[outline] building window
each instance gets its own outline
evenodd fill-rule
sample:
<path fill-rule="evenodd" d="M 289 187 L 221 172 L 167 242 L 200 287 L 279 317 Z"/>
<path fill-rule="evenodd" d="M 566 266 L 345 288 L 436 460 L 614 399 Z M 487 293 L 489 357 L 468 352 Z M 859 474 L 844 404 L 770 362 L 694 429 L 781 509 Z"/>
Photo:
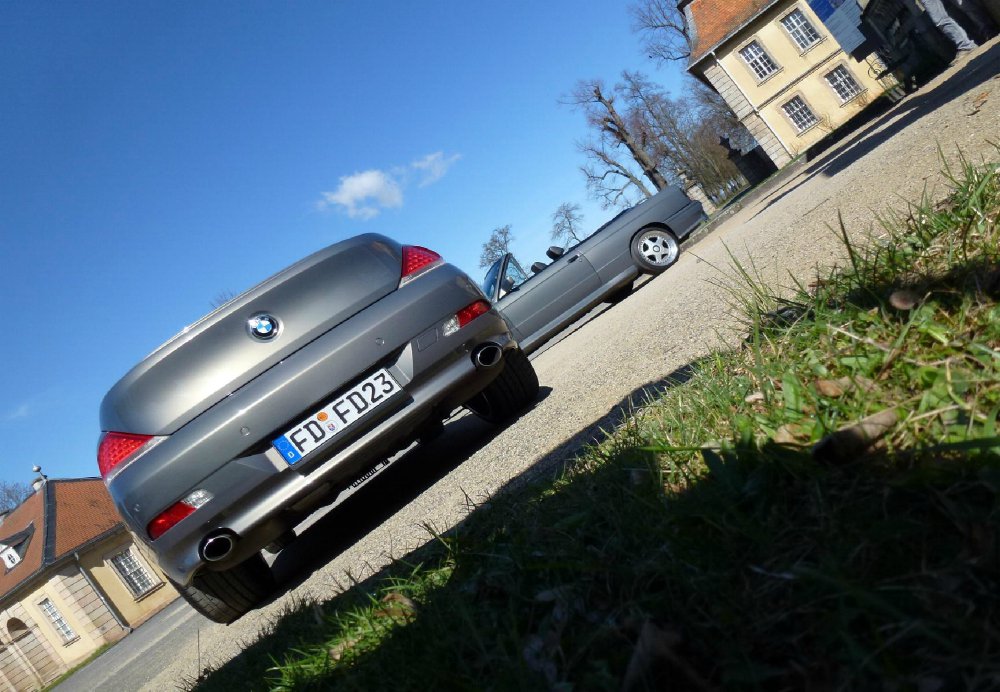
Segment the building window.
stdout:
<path fill-rule="evenodd" d="M 740 55 L 753 72 L 759 81 L 763 80 L 778 71 L 778 66 L 764 50 L 757 41 L 753 41 L 739 51 Z"/>
<path fill-rule="evenodd" d="M 782 108 L 799 133 L 803 132 L 817 124 L 818 121 L 815 115 L 801 97 L 796 96 L 782 106 Z"/>
<path fill-rule="evenodd" d="M 135 557 L 129 548 L 111 557 L 111 563 L 121 579 L 129 589 L 133 596 L 137 598 L 151 591 L 158 583 Z"/>
<path fill-rule="evenodd" d="M 56 607 L 50 600 L 46 598 L 39 603 L 39 607 L 49 619 L 58 633 L 65 644 L 78 638 L 75 633 Z"/>
<path fill-rule="evenodd" d="M 825 75 L 825 79 L 840 98 L 842 103 L 846 103 L 861 93 L 862 89 L 848 69 L 842 65 L 837 67 Z"/>
<path fill-rule="evenodd" d="M 821 38 L 818 32 L 809 21 L 801 10 L 796 9 L 781 19 L 781 24 L 792 38 L 800 50 L 804 51 L 818 42 Z"/>
<path fill-rule="evenodd" d="M 11 569 L 17 565 L 22 560 L 15 548 L 4 545 L 0 545 L 0 557 L 7 569 Z"/>

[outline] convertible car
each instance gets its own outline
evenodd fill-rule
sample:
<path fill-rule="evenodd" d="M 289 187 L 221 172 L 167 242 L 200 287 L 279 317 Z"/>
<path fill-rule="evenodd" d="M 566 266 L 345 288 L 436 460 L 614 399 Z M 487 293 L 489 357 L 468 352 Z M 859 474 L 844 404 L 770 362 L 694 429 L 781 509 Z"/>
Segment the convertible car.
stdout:
<path fill-rule="evenodd" d="M 501 257 L 488 270 L 482 285 L 484 292 L 510 323 L 515 339 L 528 354 L 600 302 L 621 299 L 631 291 L 632 283 L 640 273 L 655 274 L 663 272 L 678 259 L 679 243 L 690 235 L 706 217 L 699 202 L 691 200 L 678 187 L 670 186 L 612 219 L 579 244 L 567 250 L 560 247 L 550 247 L 547 253 L 552 264 L 535 263 L 526 273 L 511 254 Z"/>

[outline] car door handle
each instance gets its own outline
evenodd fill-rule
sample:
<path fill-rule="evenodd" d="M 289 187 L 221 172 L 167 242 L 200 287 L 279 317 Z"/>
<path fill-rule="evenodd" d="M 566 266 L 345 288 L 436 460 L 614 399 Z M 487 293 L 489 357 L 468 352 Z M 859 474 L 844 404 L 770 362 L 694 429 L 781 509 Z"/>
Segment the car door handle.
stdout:
<path fill-rule="evenodd" d="M 580 253 L 575 255 L 569 258 L 567 262 L 570 263 L 574 262 L 581 257 Z"/>

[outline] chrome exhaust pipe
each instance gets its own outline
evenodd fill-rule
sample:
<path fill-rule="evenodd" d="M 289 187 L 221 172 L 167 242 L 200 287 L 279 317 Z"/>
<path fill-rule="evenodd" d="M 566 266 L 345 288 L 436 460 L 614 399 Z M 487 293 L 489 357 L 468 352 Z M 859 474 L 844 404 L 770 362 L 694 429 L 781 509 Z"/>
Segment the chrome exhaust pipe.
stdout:
<path fill-rule="evenodd" d="M 485 369 L 494 367 L 502 361 L 502 350 L 500 346 L 494 343 L 487 343 L 477 348 L 473 353 L 472 358 L 477 368 Z"/>
<path fill-rule="evenodd" d="M 201 557 L 207 562 L 216 562 L 225 559 L 232 551 L 235 547 L 236 542 L 236 538 L 233 533 L 226 531 L 211 534 L 204 539 L 201 545 L 200 550 Z"/>

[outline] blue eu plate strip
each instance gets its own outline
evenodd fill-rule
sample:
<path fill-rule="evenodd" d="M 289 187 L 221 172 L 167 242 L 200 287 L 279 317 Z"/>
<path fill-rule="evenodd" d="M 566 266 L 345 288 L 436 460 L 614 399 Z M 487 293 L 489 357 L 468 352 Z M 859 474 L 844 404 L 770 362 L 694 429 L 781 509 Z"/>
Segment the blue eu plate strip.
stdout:
<path fill-rule="evenodd" d="M 286 436 L 282 436 L 272 441 L 273 446 L 280 452 L 285 460 L 289 464 L 294 464 L 302 458 L 300 453 L 295 448 Z"/>

